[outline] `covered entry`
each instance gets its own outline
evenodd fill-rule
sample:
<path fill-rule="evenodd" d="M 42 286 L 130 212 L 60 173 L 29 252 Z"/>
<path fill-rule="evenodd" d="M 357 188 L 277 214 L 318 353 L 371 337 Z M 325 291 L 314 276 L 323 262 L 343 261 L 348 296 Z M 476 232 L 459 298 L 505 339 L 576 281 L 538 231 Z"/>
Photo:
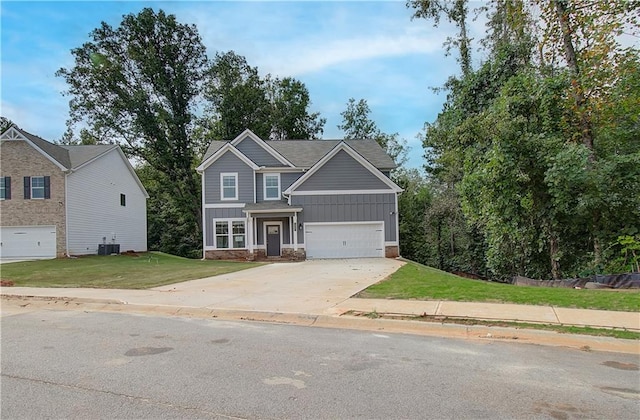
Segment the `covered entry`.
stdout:
<path fill-rule="evenodd" d="M 249 252 L 257 258 L 276 258 L 281 257 L 291 259 L 296 259 L 300 258 L 297 240 L 298 221 L 298 214 L 303 208 L 289 206 L 285 201 L 271 201 L 266 202 L 247 204 L 242 211 L 247 215 L 247 247 Z"/>
<path fill-rule="evenodd" d="M 25 226 L 23 227 L 0 227 L 0 258 L 7 259 L 30 258 L 56 258 L 56 226 Z"/>
<path fill-rule="evenodd" d="M 384 238 L 384 222 L 346 222 L 344 223 L 305 223 L 305 245 L 307 258 L 354 258 L 385 257 Z"/>

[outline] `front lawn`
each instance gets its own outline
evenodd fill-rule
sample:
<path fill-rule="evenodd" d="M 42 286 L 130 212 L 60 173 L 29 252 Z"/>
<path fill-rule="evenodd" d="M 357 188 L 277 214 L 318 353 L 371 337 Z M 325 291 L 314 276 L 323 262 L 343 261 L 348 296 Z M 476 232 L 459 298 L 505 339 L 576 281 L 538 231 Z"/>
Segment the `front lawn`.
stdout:
<path fill-rule="evenodd" d="M 432 268 L 409 262 L 388 278 L 370 287 L 361 292 L 357 297 L 368 298 L 467 301 L 479 302 L 510 303 L 574 308 L 628 311 L 640 311 L 640 290 L 581 290 L 561 288 L 530 287 L 466 279 Z"/>
<path fill-rule="evenodd" d="M 259 266 L 259 263 L 228 261 L 194 260 L 157 252 L 152 252 L 136 255 L 91 256 L 1 264 L 0 275 L 3 281 L 12 281 L 15 286 L 40 287 L 69 287 L 135 289 L 143 289 L 223 274 Z"/>

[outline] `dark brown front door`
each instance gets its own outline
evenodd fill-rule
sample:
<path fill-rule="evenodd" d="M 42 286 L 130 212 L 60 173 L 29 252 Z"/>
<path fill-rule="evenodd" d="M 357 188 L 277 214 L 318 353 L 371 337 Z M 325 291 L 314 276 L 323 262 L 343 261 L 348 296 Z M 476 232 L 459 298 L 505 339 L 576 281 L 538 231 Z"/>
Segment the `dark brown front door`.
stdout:
<path fill-rule="evenodd" d="M 280 237 L 280 225 L 266 225 L 266 229 L 267 233 L 266 238 L 266 250 L 267 256 L 281 256 Z"/>

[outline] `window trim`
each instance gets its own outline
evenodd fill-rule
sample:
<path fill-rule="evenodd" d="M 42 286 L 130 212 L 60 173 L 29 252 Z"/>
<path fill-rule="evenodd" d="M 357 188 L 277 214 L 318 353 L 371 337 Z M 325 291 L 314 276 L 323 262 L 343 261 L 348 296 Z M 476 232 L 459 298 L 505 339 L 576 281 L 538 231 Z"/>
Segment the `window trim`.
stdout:
<path fill-rule="evenodd" d="M 30 199 L 37 200 L 44 200 L 46 197 L 46 187 L 45 176 L 31 176 L 30 179 L 30 184 L 29 188 L 30 192 Z M 42 180 L 42 187 L 34 187 L 34 179 L 38 179 L 36 178 L 41 178 Z M 42 189 L 42 197 L 34 197 L 34 188 L 37 188 L 38 190 Z"/>
<path fill-rule="evenodd" d="M 237 201 L 239 196 L 238 185 L 238 172 L 220 172 L 220 201 Z M 224 197 L 224 178 L 232 176 L 234 177 L 235 185 L 235 197 Z"/>
<path fill-rule="evenodd" d="M 243 250 L 248 249 L 247 246 L 248 242 L 247 237 L 247 220 L 244 218 L 230 218 L 226 219 L 215 218 L 213 221 L 213 241 L 212 245 L 213 249 L 220 250 Z M 244 227 L 244 247 L 240 248 L 233 247 L 234 242 L 233 237 L 238 235 L 233 233 L 233 226 L 234 222 L 241 222 Z M 218 247 L 217 242 L 217 237 L 222 237 L 225 235 L 217 235 L 217 224 L 223 222 L 227 224 L 227 231 L 226 235 L 229 246 L 225 248 L 223 247 Z"/>
<path fill-rule="evenodd" d="M 281 178 L 280 173 L 264 173 L 263 176 L 263 200 L 268 201 L 280 200 L 281 192 Z M 273 177 L 276 176 L 277 178 L 277 185 L 278 193 L 276 197 L 267 197 L 267 177 Z M 274 186 L 270 186 L 271 189 Z"/>

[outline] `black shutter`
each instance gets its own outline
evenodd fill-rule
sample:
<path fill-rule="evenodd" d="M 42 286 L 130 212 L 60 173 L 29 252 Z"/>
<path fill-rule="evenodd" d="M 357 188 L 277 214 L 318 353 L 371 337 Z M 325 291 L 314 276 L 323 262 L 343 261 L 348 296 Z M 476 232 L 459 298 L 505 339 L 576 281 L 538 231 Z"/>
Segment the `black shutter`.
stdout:
<path fill-rule="evenodd" d="M 5 199 L 11 199 L 11 177 L 5 177 Z"/>
<path fill-rule="evenodd" d="M 49 176 L 45 176 L 44 179 L 44 198 L 46 199 L 50 199 L 50 178 Z"/>
<path fill-rule="evenodd" d="M 30 177 L 24 177 L 24 199 L 30 199 Z"/>

